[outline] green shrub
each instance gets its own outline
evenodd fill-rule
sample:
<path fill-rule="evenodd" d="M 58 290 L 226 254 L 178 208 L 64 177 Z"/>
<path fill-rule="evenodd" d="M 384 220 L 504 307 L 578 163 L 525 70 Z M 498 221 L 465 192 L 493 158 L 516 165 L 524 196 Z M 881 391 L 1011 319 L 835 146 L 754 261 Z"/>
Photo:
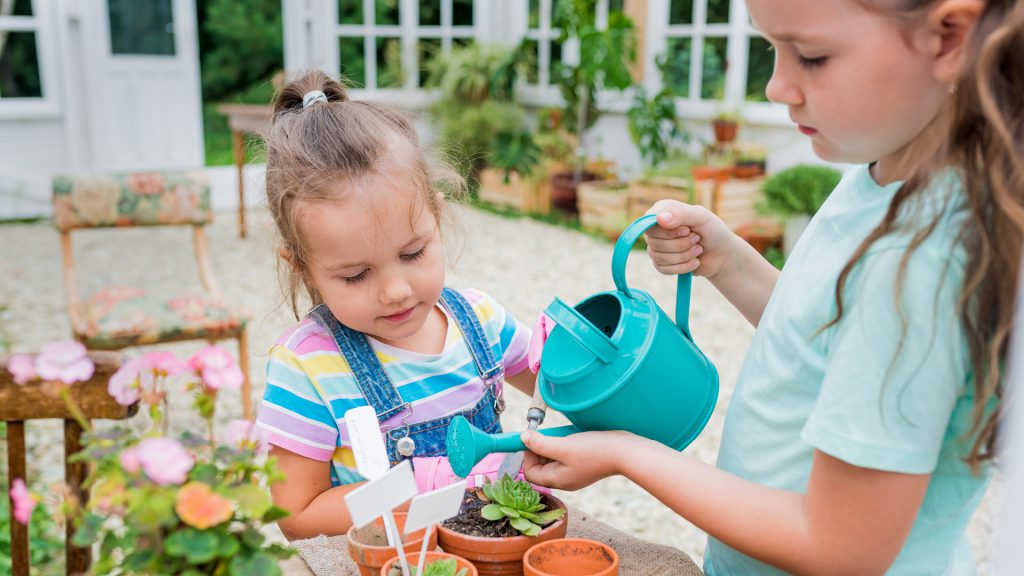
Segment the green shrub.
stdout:
<path fill-rule="evenodd" d="M 768 178 L 763 185 L 764 199 L 758 206 L 764 212 L 782 216 L 813 215 L 840 181 L 841 173 L 834 169 L 825 166 L 799 165 L 777 173 Z"/>
<path fill-rule="evenodd" d="M 30 545 L 29 559 L 31 576 L 54 576 L 64 573 L 64 542 L 62 534 L 45 506 L 36 506 L 31 516 L 28 528 Z M 12 567 L 11 552 L 9 504 L 8 493 L 9 487 L 6 481 L 6 473 L 3 473 L 4 481 L 0 482 L 0 490 L 3 494 L 0 498 L 0 574 L 11 574 Z"/>

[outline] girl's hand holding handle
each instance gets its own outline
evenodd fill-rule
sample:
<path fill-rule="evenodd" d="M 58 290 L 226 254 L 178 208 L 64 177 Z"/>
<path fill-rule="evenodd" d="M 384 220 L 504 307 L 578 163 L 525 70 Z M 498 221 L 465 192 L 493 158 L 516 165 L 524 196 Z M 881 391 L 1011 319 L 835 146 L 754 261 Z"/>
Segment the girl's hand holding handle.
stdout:
<path fill-rule="evenodd" d="M 660 200 L 647 213 L 658 215 L 658 225 L 649 229 L 645 234 L 649 255 L 658 271 L 668 276 L 692 272 L 697 275 L 712 279 L 733 260 L 738 238 L 720 218 L 702 206 L 692 205 L 673 200 Z"/>

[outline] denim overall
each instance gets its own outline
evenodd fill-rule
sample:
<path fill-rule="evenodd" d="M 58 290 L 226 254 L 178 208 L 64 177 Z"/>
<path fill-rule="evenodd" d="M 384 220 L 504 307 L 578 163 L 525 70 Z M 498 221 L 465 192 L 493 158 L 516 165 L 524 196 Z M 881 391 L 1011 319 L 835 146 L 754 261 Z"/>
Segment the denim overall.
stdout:
<path fill-rule="evenodd" d="M 489 433 L 501 432 L 500 413 L 505 407 L 501 392 L 504 374 L 500 353 L 496 359 L 477 316 L 470 305 L 460 293 L 445 287 L 440 301 L 461 330 L 469 347 L 477 370 L 486 385 L 485 393 L 478 403 L 467 410 L 437 419 L 411 424 L 405 423 L 414 413 L 412 405 L 403 401 L 372 348 L 366 336 L 341 324 L 323 303 L 310 312 L 310 316 L 330 333 L 347 362 L 367 403 L 374 408 L 381 426 L 389 459 L 393 466 L 405 458 L 446 456 L 446 437 L 449 424 L 454 416 L 461 415 L 467 418 L 472 424 Z M 401 424 L 385 428 L 384 422 L 402 414 Z"/>

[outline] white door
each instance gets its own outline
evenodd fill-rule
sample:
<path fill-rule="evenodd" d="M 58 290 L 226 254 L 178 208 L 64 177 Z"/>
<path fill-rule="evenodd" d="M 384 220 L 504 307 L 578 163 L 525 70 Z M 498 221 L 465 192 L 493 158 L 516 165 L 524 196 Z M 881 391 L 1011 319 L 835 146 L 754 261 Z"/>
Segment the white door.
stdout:
<path fill-rule="evenodd" d="M 80 141 L 89 149 L 82 151 L 84 163 L 97 170 L 110 171 L 188 168 L 202 167 L 204 160 L 197 29 L 194 0 L 84 0 L 79 13 L 82 34 L 78 38 L 81 61 L 85 73 L 78 76 L 84 83 L 86 103 L 80 108 L 84 134 Z M 75 89 L 68 92 L 74 99 Z"/>

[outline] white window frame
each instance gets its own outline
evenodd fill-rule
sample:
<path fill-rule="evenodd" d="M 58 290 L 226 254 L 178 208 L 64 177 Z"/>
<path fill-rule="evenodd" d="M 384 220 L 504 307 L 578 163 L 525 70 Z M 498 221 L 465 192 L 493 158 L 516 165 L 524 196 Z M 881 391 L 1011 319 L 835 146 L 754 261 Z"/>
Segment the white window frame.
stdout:
<path fill-rule="evenodd" d="M 708 120 L 724 108 L 738 111 L 744 120 L 751 123 L 769 125 L 791 125 L 785 106 L 766 102 L 746 102 L 747 70 L 750 38 L 762 36 L 751 26 L 745 3 L 740 0 L 731 0 L 729 22 L 706 24 L 707 0 L 694 0 L 694 16 L 692 24 L 668 26 L 671 0 L 649 0 L 650 17 L 647 32 L 648 55 L 645 70 L 656 72 L 646 74 L 644 85 L 651 90 L 658 90 L 663 86 L 654 63 L 656 57 L 666 51 L 669 38 L 691 38 L 691 59 L 688 97 L 678 99 L 677 108 L 682 119 Z M 723 38 L 727 39 L 727 57 L 730 64 L 725 72 L 724 99 L 720 101 L 703 99 L 700 94 L 703 71 L 703 47 L 705 38 Z"/>
<path fill-rule="evenodd" d="M 366 72 L 365 86 L 352 90 L 354 98 L 399 96 L 404 103 L 414 106 L 428 103 L 432 98 L 432 91 L 419 87 L 419 72 L 418 41 L 422 39 L 441 39 L 443 55 L 450 53 L 454 38 L 479 40 L 485 0 L 473 0 L 473 26 L 453 26 L 453 0 L 441 0 L 441 26 L 433 25 L 425 26 L 419 24 L 419 5 L 417 0 L 399 0 L 399 24 L 378 26 L 373 20 L 375 16 L 375 0 L 362 0 L 364 22 L 358 25 L 340 24 L 337 3 L 331 1 L 329 15 L 333 24 L 328 44 L 330 48 L 326 66 L 336 74 L 341 71 L 338 59 L 341 38 L 362 37 Z M 401 62 L 404 76 L 402 88 L 377 88 L 377 70 L 376 40 L 381 38 L 398 38 L 401 43 Z"/>
<path fill-rule="evenodd" d="M 42 95 L 38 98 L 5 98 L 0 94 L 0 119 L 42 119 L 60 116 L 60 104 L 58 94 L 55 54 L 55 40 L 52 28 L 53 21 L 49 12 L 52 2 L 32 0 L 32 16 L 0 16 L 0 31 L 9 32 L 31 32 L 35 34 Z"/>

